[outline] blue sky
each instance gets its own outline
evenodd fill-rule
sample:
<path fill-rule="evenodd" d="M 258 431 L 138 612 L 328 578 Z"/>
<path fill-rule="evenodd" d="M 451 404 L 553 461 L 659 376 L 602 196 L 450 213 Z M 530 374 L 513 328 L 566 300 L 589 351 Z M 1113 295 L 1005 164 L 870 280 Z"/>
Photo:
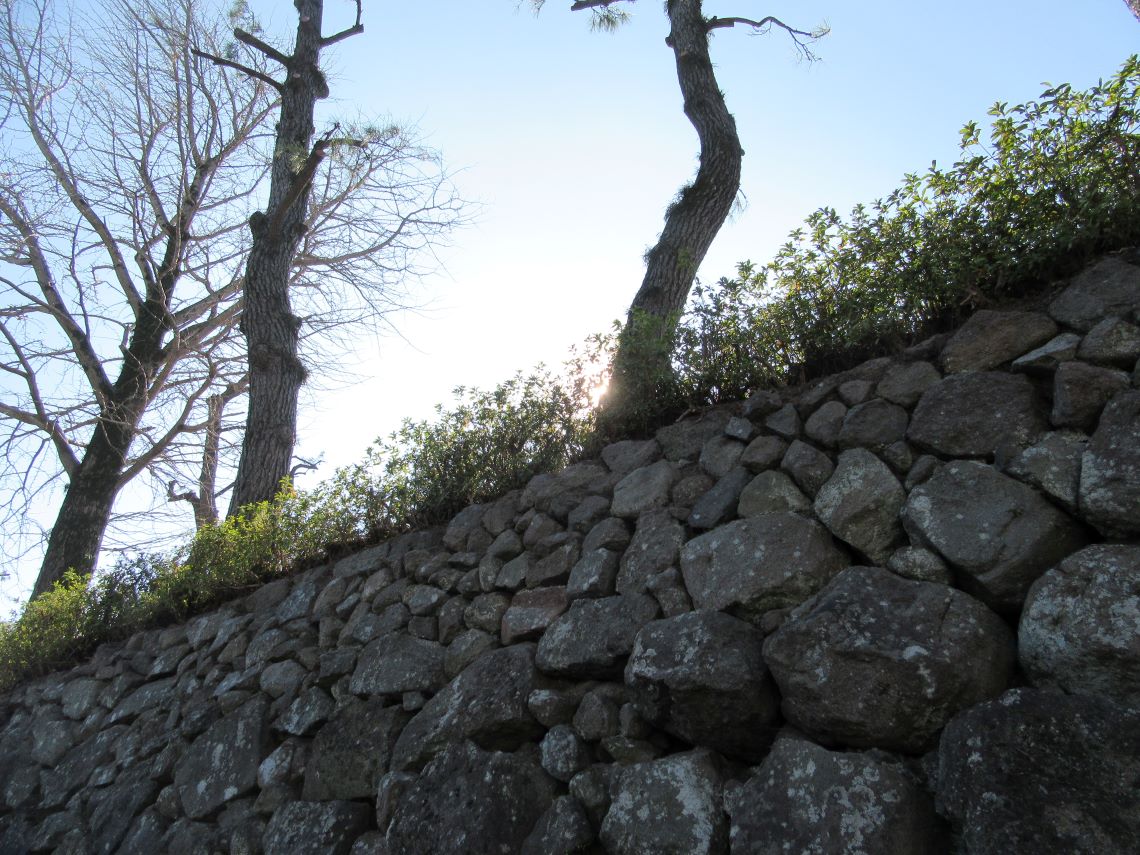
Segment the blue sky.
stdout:
<path fill-rule="evenodd" d="M 477 223 L 455 235 L 437 273 L 414 287 L 430 309 L 395 319 L 403 338 L 388 334 L 360 339 L 350 369 L 359 380 L 333 391 L 311 385 L 303 395 L 298 454 L 326 462 L 307 482 L 360 459 L 370 441 L 395 429 L 404 417 L 423 418 L 458 385 L 489 386 L 540 361 L 559 364 L 569 347 L 620 318 L 641 281 L 643 252 L 656 240 L 667 203 L 696 170 L 697 140 L 683 115 L 660 1 L 626 3 L 634 19 L 614 34 L 591 33 L 588 14 L 569 12 L 570 0 L 549 0 L 540 16 L 512 0 L 421 0 L 386 3 L 364 0 L 365 34 L 342 42 L 326 54 L 334 97 L 323 104 L 324 121 L 390 116 L 416 126 L 431 145 L 441 150 L 464 197 L 479 203 Z M 707 15 L 774 15 L 799 28 L 828 24 L 832 33 L 818 44 L 819 62 L 803 63 L 781 31 L 759 38 L 739 29 L 717 31 L 711 48 L 718 75 L 746 151 L 743 184 L 747 205 L 723 230 L 699 273 L 706 283 L 731 274 L 740 260 L 765 262 L 808 213 L 825 204 L 840 210 L 887 195 L 907 172 L 954 161 L 961 124 L 984 116 L 995 100 L 1017 103 L 1039 96 L 1045 81 L 1086 87 L 1113 73 L 1140 44 L 1140 26 L 1121 0 L 961 0 L 957 3 L 707 0 Z M 288 46 L 295 23 L 293 4 L 284 0 L 249 0 L 271 40 Z M 326 32 L 351 24 L 355 6 L 351 0 L 326 0 Z M 34 565 L 0 587 L 0 597 L 20 598 L 35 579 Z"/>

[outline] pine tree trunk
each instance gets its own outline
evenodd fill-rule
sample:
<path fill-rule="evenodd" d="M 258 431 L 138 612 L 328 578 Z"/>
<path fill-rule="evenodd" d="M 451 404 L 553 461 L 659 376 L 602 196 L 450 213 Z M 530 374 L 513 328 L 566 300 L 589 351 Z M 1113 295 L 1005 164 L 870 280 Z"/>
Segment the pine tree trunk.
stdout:
<path fill-rule="evenodd" d="M 294 51 L 287 66 L 267 210 L 250 218 L 253 244 L 247 266 L 241 327 L 246 337 L 249 360 L 249 406 L 241 457 L 230 508 L 231 516 L 248 503 L 271 500 L 288 474 L 295 442 L 298 394 L 307 374 L 298 356 L 300 319 L 292 314 L 288 290 L 290 265 L 301 237 L 313 170 L 322 152 L 310 149 L 314 133 L 314 104 L 329 93 L 318 64 L 321 45 L 322 0 L 296 0 L 299 19 Z"/>
<path fill-rule="evenodd" d="M 1140 0 L 1125 0 L 1126 4 L 1136 17 L 1140 21 Z"/>
<path fill-rule="evenodd" d="M 739 190 L 743 153 L 735 123 L 720 91 L 709 54 L 708 31 L 700 0 L 670 0 L 666 6 L 672 29 L 668 41 L 674 52 L 679 83 L 684 101 L 684 112 L 700 137 L 700 163 L 695 181 L 682 190 L 677 201 L 668 209 L 662 234 L 647 256 L 647 269 L 641 286 L 631 304 L 626 326 L 615 358 L 614 375 L 603 407 L 612 414 L 653 410 L 656 382 L 669 373 L 669 342 L 687 300 L 698 269 L 712 243 L 730 213 Z"/>

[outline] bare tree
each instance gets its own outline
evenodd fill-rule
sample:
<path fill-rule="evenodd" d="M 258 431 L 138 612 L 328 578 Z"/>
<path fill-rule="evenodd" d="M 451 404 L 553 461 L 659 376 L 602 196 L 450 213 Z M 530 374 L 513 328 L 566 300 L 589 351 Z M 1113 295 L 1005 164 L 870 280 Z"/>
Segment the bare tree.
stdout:
<path fill-rule="evenodd" d="M 294 314 L 290 298 L 289 270 L 305 231 L 304 215 L 317 171 L 331 147 L 350 145 L 363 148 L 368 142 L 351 137 L 337 137 L 335 127 L 314 143 L 316 104 L 330 94 L 326 79 L 320 68 L 320 52 L 326 47 L 363 31 L 361 0 L 356 0 L 356 19 L 354 25 L 330 36 L 323 36 L 324 0 L 294 0 L 299 18 L 292 53 L 286 55 L 241 28 L 234 29 L 234 37 L 284 68 L 286 78 L 280 82 L 258 71 L 211 54 L 210 59 L 270 84 L 280 94 L 281 102 L 270 179 L 269 197 L 265 210 L 256 212 L 249 220 L 253 241 L 246 268 L 241 327 L 247 342 L 249 373 L 249 403 L 243 445 L 230 506 L 231 514 L 248 504 L 272 499 L 289 472 L 295 443 L 298 397 L 307 373 L 298 354 L 302 319 Z"/>
<path fill-rule="evenodd" d="M 663 231 L 646 256 L 647 267 L 641 286 L 631 302 L 626 327 L 619 345 L 604 407 L 612 414 L 651 408 L 652 388 L 648 379 L 669 371 L 667 343 L 685 305 L 700 264 L 731 211 L 739 191 L 743 151 L 735 125 L 717 81 L 709 50 L 710 33 L 718 29 L 742 26 L 763 34 L 775 28 L 787 33 L 802 56 L 812 59 L 811 44 L 828 32 L 824 27 L 811 32 L 795 29 L 772 15 L 756 19 L 741 17 L 705 17 L 701 0 L 667 0 L 664 6 L 671 28 L 665 44 L 673 51 L 685 114 L 696 131 L 700 142 L 699 167 L 694 181 L 683 188 L 667 211 Z M 596 28 L 613 29 L 628 16 L 616 5 L 634 0 L 580 0 L 571 4 L 572 11 L 591 10 Z M 538 9 L 546 0 L 531 0 Z"/>
<path fill-rule="evenodd" d="M 254 35 L 258 30 L 242 4 L 214 23 L 197 0 L 110 0 L 86 13 L 58 12 L 52 0 L 0 0 L 0 359 L 0 436 L 5 452 L 0 484 L 6 533 L 27 528 L 30 507 L 60 499 L 33 595 L 46 591 L 69 568 L 92 570 L 121 489 L 147 471 L 183 484 L 193 463 L 200 494 L 194 509 L 199 520 L 211 518 L 234 422 L 244 406 L 249 372 L 239 328 L 250 238 L 248 222 L 268 182 L 274 140 L 271 125 L 280 98 L 262 53 L 230 38 L 231 26 Z M 303 252 L 286 271 L 303 298 L 305 335 L 334 341 L 346 323 L 379 317 L 400 300 L 395 270 L 461 220 L 462 212 L 435 155 L 395 128 L 375 132 L 368 147 L 327 159 L 314 174 L 318 192 L 300 210 Z M 200 52 L 224 58 L 252 73 L 236 76 L 199 57 Z M 401 176 L 410 182 L 392 193 Z"/>

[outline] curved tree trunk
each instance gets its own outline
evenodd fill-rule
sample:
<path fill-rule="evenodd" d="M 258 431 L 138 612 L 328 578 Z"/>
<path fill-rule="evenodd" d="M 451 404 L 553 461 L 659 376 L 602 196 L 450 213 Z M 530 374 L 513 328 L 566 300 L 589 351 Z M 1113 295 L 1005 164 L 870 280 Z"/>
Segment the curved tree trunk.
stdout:
<path fill-rule="evenodd" d="M 299 19 L 293 54 L 286 61 L 287 80 L 282 89 L 282 102 L 267 212 L 254 214 L 249 221 L 254 240 L 247 264 L 242 329 L 246 337 L 249 360 L 249 397 L 247 422 L 236 481 L 230 505 L 230 515 L 249 503 L 272 500 L 289 471 L 295 442 L 298 394 L 307 374 L 298 356 L 300 319 L 292 314 L 288 290 L 290 265 L 304 230 L 303 223 L 313 174 L 323 154 L 323 146 L 312 150 L 315 103 L 329 94 L 319 63 L 323 0 L 296 0 Z"/>
<path fill-rule="evenodd" d="M 701 0 L 670 0 L 666 7 L 672 28 L 667 42 L 675 54 L 678 80 L 684 101 L 684 112 L 700 137 L 700 163 L 695 181 L 682 190 L 677 201 L 668 209 L 662 234 L 647 256 L 647 269 L 640 288 L 631 304 L 627 324 L 619 346 L 604 408 L 609 414 L 634 413 L 653 409 L 656 379 L 669 374 L 669 340 L 687 300 L 698 269 L 711 244 L 730 213 L 739 190 L 743 152 L 733 118 L 720 91 L 709 54 L 707 20 L 703 17 Z"/>

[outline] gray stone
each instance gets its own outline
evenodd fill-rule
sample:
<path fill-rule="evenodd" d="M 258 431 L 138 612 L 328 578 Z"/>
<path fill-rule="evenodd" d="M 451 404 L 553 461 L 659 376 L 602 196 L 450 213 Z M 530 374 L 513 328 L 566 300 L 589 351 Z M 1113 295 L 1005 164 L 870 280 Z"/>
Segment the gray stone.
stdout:
<path fill-rule="evenodd" d="M 446 593 L 433 585 L 419 584 L 409 586 L 402 592 L 402 601 L 412 616 L 420 616 L 434 614 L 442 603 L 449 597 Z"/>
<path fill-rule="evenodd" d="M 838 401 L 831 401 L 823 404 L 809 416 L 804 425 L 804 431 L 808 438 L 822 445 L 829 447 L 834 447 L 848 409 L 844 404 Z"/>
<path fill-rule="evenodd" d="M 536 476 L 528 485 L 523 494 L 523 503 L 532 503 L 540 513 L 548 514 L 561 522 L 566 522 L 570 513 L 588 496 L 607 493 L 615 481 L 606 467 L 599 463 L 587 461 L 571 464 L 554 474 Z"/>
<path fill-rule="evenodd" d="M 549 809 L 545 812 L 523 844 L 520 855 L 580 855 L 587 853 L 596 836 L 584 807 L 573 796 L 560 796 L 554 800 Z"/>
<path fill-rule="evenodd" d="M 742 407 L 742 415 L 747 418 L 757 418 L 765 416 L 779 409 L 783 404 L 783 400 L 778 393 L 767 389 L 761 389 L 751 395 Z"/>
<path fill-rule="evenodd" d="M 112 724 L 131 720 L 150 709 L 168 707 L 174 695 L 176 678 L 169 677 L 146 683 L 129 694 L 118 703 L 108 716 L 108 723 Z"/>
<path fill-rule="evenodd" d="M 367 805 L 358 802 L 340 801 L 290 801 L 278 808 L 270 819 L 262 841 L 265 855 L 348 855 L 354 840 L 368 829 L 371 810 Z"/>
<path fill-rule="evenodd" d="M 867 379 L 857 379 L 842 382 L 837 390 L 841 400 L 850 407 L 863 402 L 870 398 L 875 387 L 875 381 Z"/>
<path fill-rule="evenodd" d="M 555 676 L 574 679 L 612 679 L 620 676 L 626 660 L 633 647 L 634 639 L 640 628 L 658 615 L 658 605 L 652 597 L 637 592 L 613 597 L 575 600 L 567 613 L 559 617 L 548 629 L 539 643 L 536 659 L 538 669 Z"/>
<path fill-rule="evenodd" d="M 76 720 L 83 719 L 90 713 L 106 684 L 102 681 L 89 678 L 81 678 L 70 681 L 64 688 L 61 697 L 61 705 L 63 714 L 68 718 Z"/>
<path fill-rule="evenodd" d="M 524 584 L 532 562 L 532 557 L 528 552 L 523 553 L 503 564 L 495 580 L 495 587 L 511 591 L 520 589 Z"/>
<path fill-rule="evenodd" d="M 632 540 L 620 559 L 616 588 L 619 594 L 644 592 L 650 579 L 667 568 L 676 564 L 681 546 L 685 538 L 683 526 L 663 509 L 645 511 L 638 519 Z"/>
<path fill-rule="evenodd" d="M 175 767 L 174 780 L 184 814 L 192 819 L 204 817 L 232 799 L 242 796 L 256 787 L 258 767 L 269 751 L 267 718 L 268 704 L 263 698 L 255 698 L 212 725 L 205 733 L 196 738 Z"/>
<path fill-rule="evenodd" d="M 745 448 L 745 442 L 723 435 L 710 438 L 703 446 L 699 459 L 700 468 L 715 479 L 721 478 L 733 469 L 737 464 Z"/>
<path fill-rule="evenodd" d="M 102 788 L 93 793 L 88 803 L 89 818 L 88 825 L 92 851 L 100 853 L 118 852 L 120 843 L 129 830 L 136 815 L 152 803 L 159 788 L 158 784 L 142 775 L 139 770 L 135 769 L 126 775 L 119 776 L 113 787 Z"/>
<path fill-rule="evenodd" d="M 436 691 L 444 682 L 443 666 L 444 648 L 438 643 L 395 633 L 381 636 L 368 644 L 359 655 L 357 666 L 350 681 L 350 691 L 358 695 L 398 694 L 409 691 Z"/>
<path fill-rule="evenodd" d="M 790 736 L 778 739 L 767 759 L 742 786 L 725 795 L 726 808 L 730 818 L 730 852 L 775 855 L 786 853 L 889 853 L 921 855 L 941 852 L 942 830 L 930 796 L 902 765 L 885 756 L 829 751 L 801 738 Z"/>
<path fill-rule="evenodd" d="M 1083 853 L 1087 855 L 1127 855 L 1140 851 L 1140 790 L 1135 783 L 1140 775 L 1140 712 L 1119 707 L 1103 698 L 1032 689 L 1013 689 L 995 700 L 973 707 L 952 720 L 943 732 L 938 751 L 936 806 L 941 814 L 951 819 L 963 850 L 974 855 L 1007 855 L 1011 853 Z"/>
<path fill-rule="evenodd" d="M 1011 365 L 1012 370 L 1041 376 L 1051 374 L 1064 362 L 1074 359 L 1082 339 L 1079 334 L 1066 332 L 1058 335 L 1043 345 L 1014 360 Z"/>
<path fill-rule="evenodd" d="M 875 389 L 876 396 L 889 402 L 909 409 L 914 406 L 928 388 L 941 380 L 941 375 L 935 366 L 925 360 L 891 365 Z"/>
<path fill-rule="evenodd" d="M 706 442 L 713 437 L 722 434 L 732 414 L 722 409 L 713 409 L 695 418 L 687 418 L 674 424 L 661 428 L 656 432 L 655 437 L 667 459 L 672 461 L 695 460 Z"/>
<path fill-rule="evenodd" d="M 961 591 L 938 584 L 908 581 L 880 568 L 851 567 L 840 574 L 820 594 L 802 605 L 763 644 L 763 654 L 783 697 L 782 711 L 789 722 L 817 740 L 854 747 L 874 747 L 911 753 L 929 751 L 945 723 L 958 711 L 997 695 L 1009 684 L 1015 659 L 1013 635 L 998 616 Z"/>
<path fill-rule="evenodd" d="M 749 469 L 739 466 L 730 471 L 695 503 L 687 521 L 690 528 L 701 531 L 714 528 L 732 517 L 737 507 L 742 490 L 749 484 L 753 477 Z"/>
<path fill-rule="evenodd" d="M 949 373 L 989 370 L 1018 357 L 1050 340 L 1058 331 L 1056 323 L 1044 313 L 1016 311 L 993 311 L 984 309 L 976 312 L 954 334 L 942 349 L 940 360 L 943 370 Z"/>
<path fill-rule="evenodd" d="M 785 439 L 791 440 L 799 436 L 802 430 L 802 423 L 795 406 L 789 403 L 766 417 L 764 424 L 767 429 Z"/>
<path fill-rule="evenodd" d="M 734 416 L 728 422 L 725 426 L 724 431 L 725 435 L 741 441 L 746 442 L 751 439 L 755 432 L 755 428 L 751 422 L 746 418 Z"/>
<path fill-rule="evenodd" d="M 553 801 L 555 794 L 554 783 L 531 758 L 525 755 L 485 751 L 467 741 L 449 746 L 426 767 L 418 779 L 399 798 L 386 834 L 389 850 L 400 855 L 438 855 L 442 853 L 511 853 L 520 851 L 523 842 Z"/>
<path fill-rule="evenodd" d="M 580 556 L 580 544 L 576 537 L 559 546 L 544 557 L 528 566 L 526 574 L 526 587 L 531 588 L 559 585 L 567 582 L 571 571 Z"/>
<path fill-rule="evenodd" d="M 650 465 L 661 458 L 662 450 L 656 440 L 625 440 L 605 446 L 601 452 L 602 459 L 612 472 L 621 475 L 626 475 L 637 469 Z"/>
<path fill-rule="evenodd" d="M 381 563 L 387 557 L 390 546 L 385 543 L 361 551 L 340 560 L 333 567 L 333 577 L 338 578 L 348 578 L 371 574 L 381 569 Z"/>
<path fill-rule="evenodd" d="M 1035 442 L 1047 429 L 1042 403 L 1035 389 L 1025 376 L 996 372 L 973 372 L 949 376 L 926 391 L 915 408 L 906 439 L 922 448 L 944 456 L 959 457 L 986 457 L 1001 449 L 1021 449 Z"/>
<path fill-rule="evenodd" d="M 649 623 L 638 633 L 624 678 L 638 713 L 654 725 L 692 745 L 707 747 L 749 762 L 760 762 L 770 745 L 779 713 L 779 701 L 761 653 L 762 635 L 753 626 L 719 611 L 699 611 Z"/>
<path fill-rule="evenodd" d="M 1118 394 L 1107 406 L 1083 456 L 1078 500 L 1081 517 L 1109 536 L 1133 535 L 1140 532 L 1140 389 Z"/>
<path fill-rule="evenodd" d="M 1081 462 L 1089 437 L 1083 433 L 1067 431 L 1059 431 L 1046 434 L 1039 442 L 1023 451 L 1011 461 L 1007 469 L 1009 474 L 1037 488 L 1071 513 L 1076 513 L 1080 478 Z"/>
<path fill-rule="evenodd" d="M 1133 368 L 1140 356 L 1140 328 L 1118 317 L 1109 317 L 1100 322 L 1084 337 L 1077 354 L 1080 359 L 1100 365 L 1111 366 L 1128 370 Z"/>
<path fill-rule="evenodd" d="M 693 507 L 714 485 L 713 479 L 703 472 L 699 471 L 680 478 L 674 485 L 671 491 L 671 500 L 673 507 L 679 510 Z"/>
<path fill-rule="evenodd" d="M 590 765 L 591 758 L 588 746 L 571 727 L 565 724 L 558 724 L 551 728 L 543 738 L 540 744 L 541 765 L 549 775 L 559 781 L 568 782 L 579 772 Z"/>
<path fill-rule="evenodd" d="M 863 447 L 874 450 L 879 450 L 902 440 L 906 434 L 908 422 L 908 415 L 902 407 L 879 398 L 875 398 L 851 408 L 845 417 L 836 440 L 838 447 L 844 449 L 848 448 Z"/>
<path fill-rule="evenodd" d="M 468 627 L 486 632 L 495 635 L 500 632 L 502 619 L 511 602 L 510 596 L 500 592 L 477 595 L 470 604 L 465 608 L 464 619 Z"/>
<path fill-rule="evenodd" d="M 935 552 L 919 547 L 905 546 L 893 552 L 886 564 L 887 569 L 899 576 L 915 581 L 931 582 L 948 585 L 952 584 L 953 577 L 945 562 Z"/>
<path fill-rule="evenodd" d="M 466 550 L 469 537 L 475 531 L 482 531 L 482 521 L 487 509 L 485 504 L 473 504 L 460 511 L 448 524 L 443 536 L 443 543 L 444 547 L 454 552 Z"/>
<path fill-rule="evenodd" d="M 1095 427 L 1098 419 L 1107 402 L 1116 394 L 1128 388 L 1131 379 L 1126 373 L 1115 369 L 1100 367 L 1073 360 L 1060 366 L 1054 376 L 1053 405 L 1050 420 L 1053 425 L 1060 428 L 1073 428 L 1089 431 Z"/>
<path fill-rule="evenodd" d="M 523 643 L 485 653 L 428 701 L 403 730 L 394 748 L 391 766 L 392 771 L 405 771 L 417 769 L 445 748 L 446 744 L 469 739 L 488 749 L 512 750 L 542 734 L 542 727 L 528 711 L 527 698 L 536 685 L 537 675 L 534 664 L 534 644 Z"/>
<path fill-rule="evenodd" d="M 781 468 L 791 476 L 796 483 L 809 497 L 813 497 L 834 471 L 834 465 L 826 454 L 801 440 L 793 440 L 781 462 Z"/>
<path fill-rule="evenodd" d="M 780 471 L 768 470 L 758 474 L 745 486 L 740 495 L 737 512 L 740 517 L 749 517 L 767 513 L 790 511 L 800 513 L 811 512 L 811 502 L 796 486 L 788 475 Z"/>
<path fill-rule="evenodd" d="M 1115 257 L 1108 257 L 1088 268 L 1073 279 L 1070 284 L 1048 307 L 1049 314 L 1060 323 L 1083 332 L 1089 331 L 1106 316 L 1126 316 L 1140 309 L 1140 268 Z"/>
<path fill-rule="evenodd" d="M 496 537 L 504 531 L 513 527 L 517 516 L 521 510 L 521 500 L 522 492 L 518 490 L 512 490 L 493 502 L 489 503 L 481 524 L 492 537 Z"/>
<path fill-rule="evenodd" d="M 303 799 L 315 801 L 372 798 L 376 795 L 379 779 L 387 770 L 396 739 L 411 717 L 398 706 L 386 706 L 380 698 L 365 701 L 349 701 L 317 732 L 310 751 L 304 778 Z"/>
<path fill-rule="evenodd" d="M 283 624 L 299 618 L 308 618 L 317 595 L 317 588 L 318 582 L 324 579 L 316 573 L 323 572 L 324 568 L 320 568 L 316 571 L 311 571 L 296 579 L 290 592 L 276 608 L 275 613 L 278 619 Z"/>
<path fill-rule="evenodd" d="M 261 691 L 275 699 L 285 696 L 293 697 L 308 673 L 307 669 L 299 663 L 293 660 L 285 660 L 268 665 L 261 673 L 259 683 Z"/>
<path fill-rule="evenodd" d="M 820 524 L 792 513 L 771 513 L 735 521 L 689 541 L 681 552 L 681 569 L 687 589 L 697 609 L 721 609 L 754 623 L 768 610 L 799 604 L 819 590 L 848 563 L 846 555 L 833 544 L 830 534 Z"/>
<path fill-rule="evenodd" d="M 308 754 L 308 745 L 300 740 L 288 738 L 269 754 L 258 767 L 257 782 L 258 787 L 263 790 L 288 785 L 303 774 Z"/>
<path fill-rule="evenodd" d="M 572 570 L 567 586 L 567 594 L 572 598 L 587 596 L 591 597 L 608 596 L 614 593 L 616 580 L 619 569 L 619 553 L 606 548 L 599 548 L 584 553 Z"/>
<path fill-rule="evenodd" d="M 1080 550 L 1040 577 L 1029 590 L 1018 631 L 1019 655 L 1022 666 L 1035 686 L 1061 689 L 1070 693 L 1091 693 L 1109 697 L 1126 706 L 1140 709 L 1140 545 L 1096 545 Z"/>
<path fill-rule="evenodd" d="M 840 453 L 835 473 L 819 490 L 813 506 L 817 517 L 835 536 L 866 556 L 876 565 L 886 561 L 896 543 L 902 539 L 903 531 L 898 516 L 907 496 L 904 489 L 887 466 L 872 453 L 864 449 L 851 449 Z"/>
<path fill-rule="evenodd" d="M 577 684 L 565 689 L 537 689 L 531 692 L 527 700 L 528 709 L 544 727 L 551 728 L 557 725 L 571 722 L 582 697 L 588 690 L 590 684 Z"/>
<path fill-rule="evenodd" d="M 610 499 L 605 496 L 586 496 L 571 512 L 567 519 L 568 530 L 582 534 L 587 533 L 600 521 L 608 516 L 610 507 Z"/>
<path fill-rule="evenodd" d="M 786 453 L 788 445 L 786 441 L 778 437 L 769 435 L 762 435 L 753 440 L 746 448 L 741 458 L 740 463 L 753 472 L 759 472 L 776 466 Z"/>
<path fill-rule="evenodd" d="M 704 749 L 626 767 L 619 775 L 610 807 L 600 829 L 600 838 L 607 851 L 624 855 L 710 855 L 723 852 L 727 845 L 728 829 L 722 806 L 723 783 L 719 765 L 714 755 Z"/>
<path fill-rule="evenodd" d="M 521 591 L 515 595 L 503 616 L 501 624 L 501 641 L 505 645 L 538 638 L 555 619 L 567 610 L 570 602 L 566 586 L 557 586 Z"/>
<path fill-rule="evenodd" d="M 54 766 L 75 744 L 74 728 L 71 722 L 39 716 L 32 724 L 31 730 L 32 742 L 30 749 L 31 759 L 42 766 Z"/>
<path fill-rule="evenodd" d="M 912 491 L 903 510 L 903 524 L 913 541 L 936 551 L 958 571 L 958 580 L 963 587 L 997 610 L 1018 611 L 1031 583 L 1055 563 L 1084 544 L 1085 536 L 1077 524 L 1030 488 L 978 462 L 962 461 L 944 465 L 932 477 Z"/>
<path fill-rule="evenodd" d="M 470 629 L 461 633 L 449 644 L 445 655 L 444 664 L 445 675 L 449 678 L 453 678 L 485 652 L 495 648 L 498 644 L 497 637 L 483 631 L 475 629 Z"/>
<path fill-rule="evenodd" d="M 674 463 L 667 460 L 662 460 L 653 464 L 636 470 L 627 475 L 615 486 L 611 509 L 613 516 L 621 518 L 635 518 L 647 510 L 664 507 L 668 504 L 670 489 L 680 475 Z"/>
<path fill-rule="evenodd" d="M 512 530 L 508 529 L 499 534 L 487 549 L 487 555 L 504 562 L 513 559 L 523 552 L 523 547 L 521 539 L 517 533 Z"/>
<path fill-rule="evenodd" d="M 579 703 L 572 720 L 573 729 L 582 739 L 592 742 L 597 742 L 619 733 L 620 725 L 620 710 L 618 700 L 613 697 L 611 693 L 605 685 L 599 689 L 586 692 Z"/>
<path fill-rule="evenodd" d="M 609 517 L 600 521 L 591 529 L 582 542 L 582 554 L 602 548 L 620 552 L 626 548 L 630 541 L 630 535 L 626 524 L 623 520 L 613 517 Z"/>

